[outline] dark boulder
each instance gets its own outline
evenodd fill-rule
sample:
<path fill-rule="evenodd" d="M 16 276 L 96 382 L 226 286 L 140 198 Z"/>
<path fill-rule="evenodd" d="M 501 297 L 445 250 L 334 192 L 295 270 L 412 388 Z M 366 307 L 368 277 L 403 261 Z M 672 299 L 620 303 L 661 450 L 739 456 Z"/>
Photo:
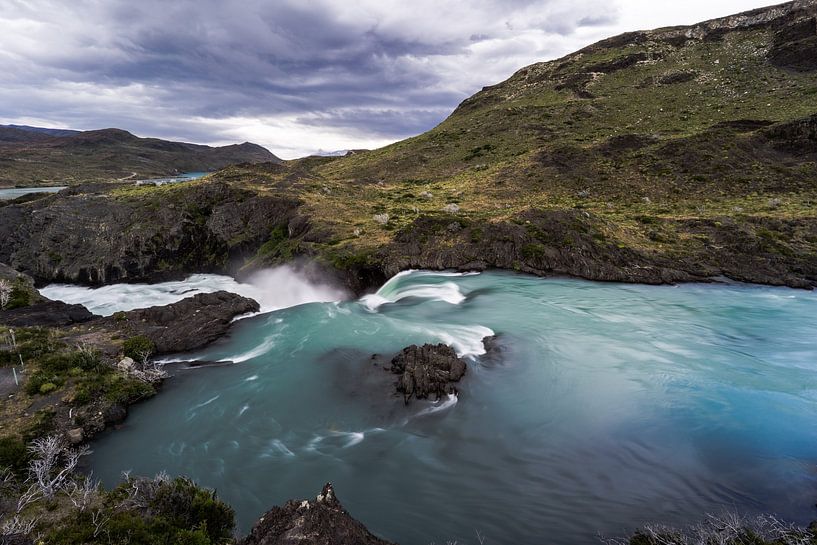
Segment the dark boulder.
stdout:
<path fill-rule="evenodd" d="M 118 424 L 124 421 L 128 414 L 127 406 L 119 403 L 115 403 L 105 408 L 102 412 L 103 420 L 106 425 L 113 425 Z"/>
<path fill-rule="evenodd" d="M 330 483 L 326 484 L 315 500 L 289 501 L 282 507 L 274 507 L 262 516 L 253 528 L 251 534 L 239 541 L 237 545 L 394 545 L 389 542 L 381 539 L 370 533 L 363 524 L 351 517 L 338 500 Z"/>
<path fill-rule="evenodd" d="M 169 305 L 134 310 L 101 319 L 96 323 L 104 328 L 118 330 L 127 336 L 144 335 L 155 343 L 157 353 L 183 352 L 205 346 L 226 333 L 235 317 L 243 314 L 259 311 L 259 304 L 254 300 L 224 291 L 211 293 L 199 294 Z"/>
<path fill-rule="evenodd" d="M 419 399 L 425 399 L 434 394 L 437 398 L 457 392 L 452 383 L 458 382 L 464 375 L 467 367 L 465 361 L 459 358 L 452 348 L 443 344 L 432 345 L 426 344 L 422 346 L 412 345 L 403 349 L 399 354 L 392 359 L 390 372 L 401 375 L 396 384 L 396 391 L 404 395 L 404 400 L 407 404 L 413 396 Z"/>
<path fill-rule="evenodd" d="M 499 335 L 493 335 L 484 338 L 482 342 L 485 349 L 485 354 L 479 358 L 483 362 L 500 363 L 503 359 L 504 353 L 506 349 L 506 345 L 502 342 L 507 340 L 499 337 Z"/>
<path fill-rule="evenodd" d="M 10 310 L 0 311 L 0 324 L 17 327 L 29 327 L 33 326 L 56 327 L 64 326 L 87 322 L 96 317 L 83 306 L 78 304 L 69 304 L 59 301 L 46 301 Z"/>

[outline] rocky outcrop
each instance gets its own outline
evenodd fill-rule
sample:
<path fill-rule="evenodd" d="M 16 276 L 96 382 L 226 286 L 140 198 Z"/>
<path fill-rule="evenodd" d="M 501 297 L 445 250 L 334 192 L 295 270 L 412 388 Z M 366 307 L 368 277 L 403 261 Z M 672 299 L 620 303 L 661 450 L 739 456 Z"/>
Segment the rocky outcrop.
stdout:
<path fill-rule="evenodd" d="M 248 536 L 238 542 L 238 545 L 394 545 L 375 536 L 367 530 L 365 526 L 353 518 L 343 507 L 337 498 L 331 484 L 326 484 L 315 500 L 289 501 L 282 507 L 274 507 L 260 518 Z"/>
<path fill-rule="evenodd" d="M 396 234 L 393 242 L 381 250 L 378 256 L 387 277 L 406 269 L 461 270 L 509 269 L 536 275 L 566 275 L 593 280 L 659 284 L 708 280 L 713 277 L 724 276 L 740 281 L 805 288 L 817 286 L 817 255 L 808 251 L 798 251 L 796 244 L 802 240 L 817 240 L 817 223 L 811 218 L 788 220 L 753 218 L 743 222 L 726 216 L 703 220 L 643 218 L 650 226 L 648 236 L 659 241 L 663 237 L 688 237 L 693 241 L 683 249 L 684 255 L 672 252 L 645 251 L 624 245 L 605 234 L 616 230 L 616 225 L 589 212 L 580 210 L 527 210 L 510 222 L 485 223 L 456 217 L 421 217 Z M 459 226 L 452 230 L 452 221 Z"/>
<path fill-rule="evenodd" d="M 457 392 L 453 384 L 459 381 L 465 374 L 467 367 L 465 361 L 457 357 L 456 352 L 450 347 L 444 344 L 431 345 L 426 344 L 422 346 L 412 345 L 405 348 L 391 360 L 390 372 L 400 375 L 395 387 L 397 392 L 403 394 L 405 403 L 408 404 L 411 398 L 425 399 L 433 395 L 437 398 Z"/>
<path fill-rule="evenodd" d="M 817 18 L 812 17 L 795 20 L 784 26 L 775 34 L 772 47 L 769 52 L 769 58 L 771 63 L 779 67 L 802 72 L 817 71 Z"/>
<path fill-rule="evenodd" d="M 210 343 L 226 333 L 235 317 L 243 314 L 260 311 L 256 301 L 239 295 L 223 291 L 211 293 L 199 294 L 172 304 L 124 312 L 94 321 L 96 327 L 120 332 L 127 336 L 144 335 L 155 343 L 157 353 L 182 352 L 195 349 Z"/>
<path fill-rule="evenodd" d="M 53 196 L 28 203 L 5 206 L 0 217 L 0 260 L 42 282 L 57 281 L 85 284 L 105 284 L 127 281 L 155 281 L 197 272 L 237 272 L 269 238 L 274 228 L 285 228 L 297 215 L 299 200 L 290 197 L 261 195 L 221 182 L 185 183 L 167 190 L 141 190 L 130 193 L 130 186 L 102 185 L 74 187 Z"/>
<path fill-rule="evenodd" d="M 88 322 L 95 316 L 83 306 L 78 304 L 69 304 L 59 301 L 46 301 L 10 310 L 0 311 L 0 324 L 17 327 L 41 326 L 46 327 L 59 327 Z"/>
<path fill-rule="evenodd" d="M 767 140 L 775 149 L 805 160 L 817 160 L 817 114 L 808 117 L 774 125 L 763 131 L 761 138 Z M 815 53 L 815 62 L 817 62 L 817 53 Z"/>

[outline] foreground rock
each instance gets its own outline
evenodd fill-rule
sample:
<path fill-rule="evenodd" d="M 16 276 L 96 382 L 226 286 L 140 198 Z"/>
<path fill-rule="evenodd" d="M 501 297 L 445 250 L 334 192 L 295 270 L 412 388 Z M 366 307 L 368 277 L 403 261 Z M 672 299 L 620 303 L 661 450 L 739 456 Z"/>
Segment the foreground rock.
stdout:
<path fill-rule="evenodd" d="M 198 348 L 210 343 L 226 333 L 235 317 L 243 314 L 260 311 L 257 301 L 229 292 L 219 291 L 213 293 L 199 294 L 172 304 L 118 313 L 110 317 L 103 318 L 97 321 L 96 325 L 117 330 L 128 336 L 143 335 L 154 341 L 158 353 L 182 352 Z"/>
<path fill-rule="evenodd" d="M 457 382 L 464 376 L 467 367 L 465 361 L 457 357 L 456 352 L 450 347 L 444 344 L 431 345 L 427 344 L 422 346 L 412 345 L 403 349 L 399 354 L 392 359 L 390 371 L 400 376 L 395 386 L 398 393 L 402 393 L 406 404 L 414 397 L 418 399 L 425 399 L 432 395 L 439 398 L 449 394 L 457 393 L 453 383 Z"/>
<path fill-rule="evenodd" d="M 29 327 L 33 326 L 54 327 L 64 326 L 87 322 L 94 318 L 94 315 L 83 306 L 78 304 L 69 304 L 59 301 L 46 301 L 10 310 L 0 311 L 0 324 L 17 327 Z"/>
<path fill-rule="evenodd" d="M 375 536 L 368 531 L 365 526 L 355 519 L 346 511 L 338 500 L 331 484 L 326 484 L 315 500 L 289 501 L 282 507 L 274 507 L 263 515 L 247 537 L 239 541 L 237 545 L 390 545 L 391 543 Z"/>

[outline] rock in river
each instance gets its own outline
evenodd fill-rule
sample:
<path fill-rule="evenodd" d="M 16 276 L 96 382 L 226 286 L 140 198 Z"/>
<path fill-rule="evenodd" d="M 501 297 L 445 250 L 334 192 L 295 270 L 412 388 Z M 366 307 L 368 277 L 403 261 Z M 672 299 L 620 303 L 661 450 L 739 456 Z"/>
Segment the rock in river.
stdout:
<path fill-rule="evenodd" d="M 444 344 L 431 345 L 426 344 L 422 346 L 412 345 L 403 349 L 391 362 L 391 372 L 401 375 L 396 384 L 397 391 L 403 394 L 406 404 L 413 397 L 424 399 L 435 394 L 437 398 L 457 392 L 452 383 L 459 381 L 464 375 L 467 367 L 465 361 L 457 357 L 456 352 L 450 347 Z"/>
<path fill-rule="evenodd" d="M 119 313 L 99 320 L 100 325 L 121 330 L 128 335 L 143 335 L 154 341 L 158 353 L 183 352 L 203 346 L 215 340 L 226 333 L 235 317 L 243 314 L 259 311 L 259 304 L 254 300 L 224 291 L 200 294 L 169 305 L 152 307 Z"/>

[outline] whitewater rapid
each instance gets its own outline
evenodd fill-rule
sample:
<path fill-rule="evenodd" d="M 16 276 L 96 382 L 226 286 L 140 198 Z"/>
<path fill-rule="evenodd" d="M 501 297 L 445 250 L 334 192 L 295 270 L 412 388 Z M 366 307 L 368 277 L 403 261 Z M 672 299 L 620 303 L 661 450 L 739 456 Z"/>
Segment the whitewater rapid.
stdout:
<path fill-rule="evenodd" d="M 50 299 L 62 301 L 71 304 L 81 304 L 94 314 L 109 316 L 117 312 L 170 304 L 198 294 L 225 291 L 253 299 L 259 303 L 261 314 L 307 303 L 341 301 L 349 296 L 344 290 L 309 280 L 295 268 L 286 265 L 280 267 L 259 271 L 253 274 L 244 282 L 240 282 L 231 277 L 213 274 L 195 274 L 183 280 L 163 282 L 154 284 L 122 283 L 93 288 L 68 284 L 51 284 L 41 289 L 40 293 Z"/>

